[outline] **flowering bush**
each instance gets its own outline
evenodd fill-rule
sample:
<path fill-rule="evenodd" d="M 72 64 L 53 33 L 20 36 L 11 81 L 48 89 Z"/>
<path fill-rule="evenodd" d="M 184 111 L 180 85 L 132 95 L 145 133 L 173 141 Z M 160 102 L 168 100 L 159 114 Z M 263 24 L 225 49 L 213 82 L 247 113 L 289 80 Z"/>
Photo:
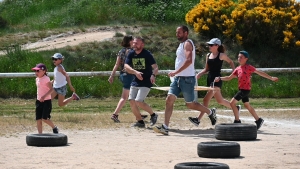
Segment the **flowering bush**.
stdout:
<path fill-rule="evenodd" d="M 280 48 L 287 49 L 295 47 L 300 47 L 300 35 L 299 31 L 300 25 L 300 4 L 294 0 L 240 0 L 237 2 L 230 0 L 201 0 L 200 3 L 187 13 L 185 18 L 187 23 L 193 26 L 195 31 L 210 37 L 222 37 L 233 40 L 243 46 L 250 46 L 255 47 L 261 45 L 273 48 Z"/>

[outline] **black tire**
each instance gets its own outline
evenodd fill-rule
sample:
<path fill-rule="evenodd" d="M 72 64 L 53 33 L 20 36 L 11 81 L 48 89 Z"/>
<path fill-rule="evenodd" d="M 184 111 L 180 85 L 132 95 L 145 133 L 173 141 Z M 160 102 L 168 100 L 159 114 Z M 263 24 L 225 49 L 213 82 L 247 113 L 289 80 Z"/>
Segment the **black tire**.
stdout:
<path fill-rule="evenodd" d="M 239 157 L 240 155 L 240 146 L 238 143 L 234 142 L 201 142 L 200 144 L 199 142 L 197 149 L 198 155 L 199 157 L 210 158 L 232 158 Z"/>
<path fill-rule="evenodd" d="M 174 166 L 174 169 L 229 169 L 229 166 L 228 165 L 223 163 L 207 162 L 186 162 L 184 163 L 179 163 Z"/>
<path fill-rule="evenodd" d="M 215 138 L 219 140 L 239 141 L 251 140 L 255 140 L 257 137 L 257 128 L 256 126 L 252 124 L 238 123 L 222 123 L 215 126 Z"/>
<path fill-rule="evenodd" d="M 68 139 L 66 135 L 60 133 L 58 134 L 48 133 L 45 133 L 41 134 L 30 134 L 26 136 L 26 142 L 28 146 L 62 146 L 67 145 Z"/>

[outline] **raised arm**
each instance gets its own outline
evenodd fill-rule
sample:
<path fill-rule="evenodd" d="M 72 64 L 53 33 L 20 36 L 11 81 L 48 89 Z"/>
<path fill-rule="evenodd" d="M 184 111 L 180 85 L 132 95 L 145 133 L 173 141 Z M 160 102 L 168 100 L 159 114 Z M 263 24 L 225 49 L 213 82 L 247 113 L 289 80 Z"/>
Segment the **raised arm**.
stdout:
<path fill-rule="evenodd" d="M 225 61 L 229 64 L 232 69 L 232 71 L 235 69 L 234 62 L 224 53 L 223 52 L 220 56 L 220 60 L 224 60 Z"/>
<path fill-rule="evenodd" d="M 253 72 L 259 75 L 272 81 L 276 81 L 275 82 L 279 80 L 277 77 L 273 77 L 264 72 L 257 70 Z"/>

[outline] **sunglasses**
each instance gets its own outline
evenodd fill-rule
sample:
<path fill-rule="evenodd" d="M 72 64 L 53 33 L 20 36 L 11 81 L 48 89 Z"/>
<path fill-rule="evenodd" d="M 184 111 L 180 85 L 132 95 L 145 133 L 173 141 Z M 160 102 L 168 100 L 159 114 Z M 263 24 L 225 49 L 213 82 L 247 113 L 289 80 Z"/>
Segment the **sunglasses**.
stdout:
<path fill-rule="evenodd" d="M 55 61 L 59 60 L 61 59 L 53 58 L 51 59 Z"/>
<path fill-rule="evenodd" d="M 41 72 L 43 70 L 34 70 L 34 72 Z"/>
<path fill-rule="evenodd" d="M 212 47 L 213 46 L 218 46 L 215 44 L 208 44 L 208 46 Z"/>

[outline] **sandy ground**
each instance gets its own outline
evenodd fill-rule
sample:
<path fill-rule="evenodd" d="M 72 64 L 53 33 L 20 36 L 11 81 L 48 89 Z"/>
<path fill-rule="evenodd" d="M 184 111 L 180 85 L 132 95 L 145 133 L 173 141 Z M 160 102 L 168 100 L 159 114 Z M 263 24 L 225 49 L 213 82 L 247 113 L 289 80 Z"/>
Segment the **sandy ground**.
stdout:
<path fill-rule="evenodd" d="M 240 157 L 228 159 L 200 158 L 197 154 L 197 146 L 199 142 L 217 141 L 214 136 L 214 128 L 210 126 L 204 126 L 196 127 L 192 125 L 185 119 L 185 125 L 176 125 L 174 121 L 169 136 L 164 136 L 153 132 L 152 128 L 140 129 L 125 127 L 118 127 L 118 124 L 113 124 L 112 129 L 105 129 L 83 130 L 78 131 L 70 130 L 62 130 L 62 132 L 68 136 L 68 145 L 57 147 L 35 147 L 26 145 L 26 135 L 30 133 L 21 133 L 0 137 L 1 148 L 0 149 L 0 168 L 7 169 L 33 169 L 37 168 L 88 169 L 100 168 L 105 169 L 153 169 L 160 168 L 169 169 L 174 168 L 175 164 L 183 162 L 219 162 L 228 164 L 231 169 L 298 169 L 300 162 L 300 126 L 298 121 L 277 120 L 270 118 L 265 120 L 264 124 L 257 134 L 257 140 L 251 141 L 237 141 L 241 147 L 241 152 Z M 245 117 L 240 119 L 245 123 L 249 123 L 253 124 L 253 119 Z M 222 119 L 231 119 L 231 116 L 224 115 L 218 117 Z M 163 118 L 161 113 L 160 124 Z"/>

